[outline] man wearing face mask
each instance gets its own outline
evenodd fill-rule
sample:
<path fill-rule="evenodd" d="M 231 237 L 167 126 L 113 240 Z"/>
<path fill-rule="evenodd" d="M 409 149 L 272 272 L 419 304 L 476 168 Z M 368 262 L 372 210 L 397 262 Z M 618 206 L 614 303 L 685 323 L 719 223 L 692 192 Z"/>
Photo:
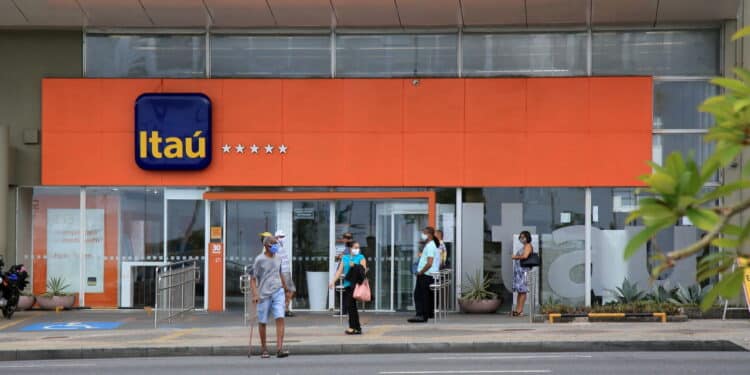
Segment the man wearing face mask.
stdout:
<path fill-rule="evenodd" d="M 290 309 L 290 304 L 296 292 L 296 288 L 292 278 L 292 269 L 291 260 L 285 245 L 285 233 L 280 229 L 275 232 L 275 237 L 277 240 L 280 248 L 277 254 L 281 261 L 281 272 L 286 285 L 285 316 L 288 317 L 293 317 L 294 315 Z"/>
<path fill-rule="evenodd" d="M 434 318 L 434 312 L 433 293 L 430 287 L 434 280 L 431 274 L 439 271 L 439 243 L 435 236 L 435 230 L 431 227 L 426 227 L 422 232 L 421 237 L 425 244 L 424 248 L 421 253 L 417 267 L 417 278 L 414 293 L 414 299 L 416 314 L 415 318 L 410 318 L 407 322 L 414 323 L 425 323 L 430 318 Z"/>
<path fill-rule="evenodd" d="M 251 289 L 253 297 L 253 302 L 257 307 L 257 317 L 259 324 L 259 332 L 262 349 L 261 358 L 270 358 L 266 345 L 266 327 L 269 316 L 272 312 L 276 323 L 277 349 L 277 357 L 281 358 L 289 356 L 289 352 L 283 349 L 284 329 L 284 313 L 286 285 L 281 270 L 281 260 L 276 254 L 281 249 L 275 237 L 269 236 L 264 241 L 264 252 L 257 256 L 253 264 L 251 282 Z"/>

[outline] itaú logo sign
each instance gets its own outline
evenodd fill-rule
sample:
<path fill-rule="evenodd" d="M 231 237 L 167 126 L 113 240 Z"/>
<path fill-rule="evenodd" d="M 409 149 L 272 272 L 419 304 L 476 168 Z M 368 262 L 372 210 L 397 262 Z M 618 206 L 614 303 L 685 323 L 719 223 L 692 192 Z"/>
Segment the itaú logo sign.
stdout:
<path fill-rule="evenodd" d="M 135 157 L 137 165 L 144 170 L 198 170 L 206 168 L 211 163 L 211 101 L 206 95 L 197 93 L 181 94 L 170 94 L 148 93 L 138 97 L 135 106 Z"/>

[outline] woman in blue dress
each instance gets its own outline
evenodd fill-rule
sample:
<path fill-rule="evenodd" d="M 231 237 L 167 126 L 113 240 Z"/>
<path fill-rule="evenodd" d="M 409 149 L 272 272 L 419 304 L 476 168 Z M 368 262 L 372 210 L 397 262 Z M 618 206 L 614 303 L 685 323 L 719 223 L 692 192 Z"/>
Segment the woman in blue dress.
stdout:
<path fill-rule="evenodd" d="M 513 292 L 517 292 L 517 298 L 516 309 L 512 311 L 511 316 L 522 316 L 528 290 L 528 287 L 526 281 L 526 276 L 529 269 L 521 266 L 520 261 L 528 258 L 533 251 L 533 248 L 531 244 L 531 234 L 527 231 L 522 231 L 519 236 L 519 240 L 523 246 L 521 250 L 512 256 L 513 262 L 513 282 L 512 286 Z"/>

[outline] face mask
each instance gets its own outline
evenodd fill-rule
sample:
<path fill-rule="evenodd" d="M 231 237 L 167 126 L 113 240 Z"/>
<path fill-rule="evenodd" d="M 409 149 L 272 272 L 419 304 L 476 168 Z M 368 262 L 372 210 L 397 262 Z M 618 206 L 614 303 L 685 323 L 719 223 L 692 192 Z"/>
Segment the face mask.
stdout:
<path fill-rule="evenodd" d="M 527 243 L 526 242 L 525 238 L 521 237 L 519 237 L 519 242 L 523 244 Z"/>
<path fill-rule="evenodd" d="M 425 241 L 429 238 L 428 237 L 425 233 L 421 233 L 421 238 L 424 242 Z"/>
<path fill-rule="evenodd" d="M 277 253 L 279 249 L 280 248 L 278 244 L 274 244 L 270 247 L 269 251 L 273 254 Z"/>
<path fill-rule="evenodd" d="M 360 251 L 360 249 L 358 248 L 352 248 L 351 251 L 352 255 L 359 255 Z"/>
<path fill-rule="evenodd" d="M 284 238 L 280 238 L 278 239 L 277 239 L 279 244 L 282 246 L 284 246 L 285 239 Z"/>

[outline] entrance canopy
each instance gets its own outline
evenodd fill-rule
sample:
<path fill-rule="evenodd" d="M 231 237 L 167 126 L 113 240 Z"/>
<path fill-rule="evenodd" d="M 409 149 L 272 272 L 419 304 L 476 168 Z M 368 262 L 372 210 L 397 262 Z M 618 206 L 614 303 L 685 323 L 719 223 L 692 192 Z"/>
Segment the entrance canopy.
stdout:
<path fill-rule="evenodd" d="M 383 0 L 189 0 L 178 1 L 154 0 L 72 0 L 50 1 L 0 0 L 0 27 L 199 27 L 233 28 L 346 27 L 475 27 L 525 27 L 567 25 L 613 25 L 634 24 L 656 26 L 673 23 L 719 21 L 736 18 L 739 0 L 632 0 L 624 1 L 602 0 Z"/>

